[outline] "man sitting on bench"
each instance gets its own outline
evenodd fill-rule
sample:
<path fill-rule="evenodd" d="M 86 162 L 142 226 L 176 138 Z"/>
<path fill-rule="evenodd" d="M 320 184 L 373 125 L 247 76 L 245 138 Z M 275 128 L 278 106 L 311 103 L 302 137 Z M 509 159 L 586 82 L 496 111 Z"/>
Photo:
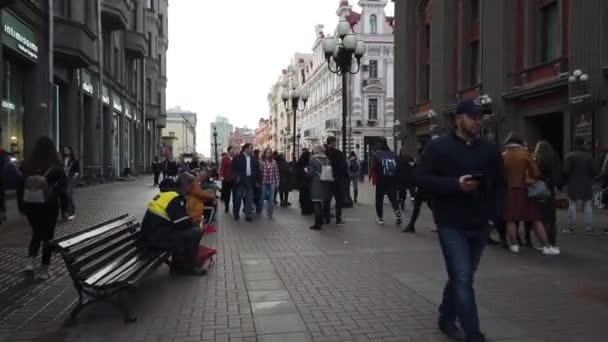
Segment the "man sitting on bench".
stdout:
<path fill-rule="evenodd" d="M 163 180 L 160 185 L 161 192 L 155 196 L 149 204 L 148 209 L 142 222 L 140 242 L 144 248 L 160 249 L 174 252 L 173 257 L 172 271 L 192 275 L 204 275 L 206 270 L 195 265 L 200 241 L 203 233 L 193 222 L 186 210 L 186 202 L 185 198 L 192 190 L 195 180 L 192 175 L 185 173 L 179 176 L 176 183 L 169 179 Z"/>

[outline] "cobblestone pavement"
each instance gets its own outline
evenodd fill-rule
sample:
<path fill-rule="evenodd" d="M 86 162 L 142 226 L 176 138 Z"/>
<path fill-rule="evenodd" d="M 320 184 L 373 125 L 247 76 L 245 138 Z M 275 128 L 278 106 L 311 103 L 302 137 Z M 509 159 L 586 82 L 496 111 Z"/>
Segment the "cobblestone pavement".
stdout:
<path fill-rule="evenodd" d="M 0 341 L 97 342 L 164 341 L 447 341 L 436 331 L 436 312 L 445 278 L 444 267 L 428 211 L 423 211 L 416 235 L 405 235 L 395 228 L 387 209 L 385 226 L 375 225 L 372 188 L 364 184 L 359 205 L 346 211 L 347 225 L 341 228 L 331 225 L 321 232 L 308 230 L 312 218 L 302 218 L 296 208 L 278 208 L 273 222 L 262 218 L 253 223 L 235 222 L 230 217 L 220 217 L 219 232 L 205 237 L 204 243 L 219 249 L 217 264 L 207 276 L 199 278 L 170 277 L 164 267 L 142 284 L 132 300 L 138 315 L 138 323 L 124 324 L 116 312 L 102 305 L 90 307 L 82 313 L 77 325 L 65 325 L 66 316 L 77 297 L 59 259 L 54 260 L 54 276 L 48 283 L 25 283 L 17 271 L 29 236 L 27 225 L 17 216 L 0 228 Z M 546 258 L 530 248 L 516 256 L 491 246 L 484 255 L 476 283 L 483 328 L 491 341 L 531 342 L 546 341 L 605 341 L 604 325 L 608 318 L 608 236 L 563 235 L 559 236 L 562 256 Z M 146 180 L 81 189 L 78 193 L 78 219 L 57 229 L 60 235 L 126 212 L 140 216 L 154 191 Z M 598 227 L 608 224 L 605 214 L 597 216 Z"/>

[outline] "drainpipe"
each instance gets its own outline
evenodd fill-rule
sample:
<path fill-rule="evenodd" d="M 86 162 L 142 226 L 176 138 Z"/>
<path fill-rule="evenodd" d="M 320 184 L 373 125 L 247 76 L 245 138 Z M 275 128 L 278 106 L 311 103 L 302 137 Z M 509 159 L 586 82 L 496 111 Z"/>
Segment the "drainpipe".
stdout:
<path fill-rule="evenodd" d="M 54 128 L 55 124 L 54 117 L 54 107 L 55 102 L 54 97 L 54 4 L 53 0 L 48 0 L 48 17 L 49 23 L 48 30 L 49 28 L 48 37 L 49 42 L 48 55 L 48 88 L 49 95 L 48 104 L 49 132 L 49 137 L 53 137 L 57 145 L 59 145 L 59 137 L 54 137 L 55 130 Z"/>
<path fill-rule="evenodd" d="M 99 128 L 100 134 L 99 139 L 100 176 L 102 183 L 104 178 L 104 113 L 103 90 L 104 61 L 103 41 L 103 37 L 101 17 L 102 0 L 97 0 L 97 14 L 98 56 L 99 69 L 98 92 L 98 110 Z"/>

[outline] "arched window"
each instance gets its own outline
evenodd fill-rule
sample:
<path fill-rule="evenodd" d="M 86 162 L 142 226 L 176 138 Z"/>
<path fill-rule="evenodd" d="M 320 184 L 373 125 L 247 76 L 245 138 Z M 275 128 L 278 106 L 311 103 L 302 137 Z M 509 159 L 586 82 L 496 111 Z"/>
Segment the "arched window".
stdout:
<path fill-rule="evenodd" d="M 370 31 L 372 34 L 376 34 L 377 32 L 377 16 L 373 14 L 370 17 Z"/>

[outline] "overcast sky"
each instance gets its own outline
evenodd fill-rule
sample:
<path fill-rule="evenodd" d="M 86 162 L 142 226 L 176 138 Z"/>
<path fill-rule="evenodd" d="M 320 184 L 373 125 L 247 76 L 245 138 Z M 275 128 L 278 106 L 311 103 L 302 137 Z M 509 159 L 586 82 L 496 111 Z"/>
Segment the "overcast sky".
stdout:
<path fill-rule="evenodd" d="M 268 117 L 267 95 L 271 86 L 277 79 L 282 69 L 286 67 L 295 52 L 310 52 L 315 39 L 315 24 L 324 24 L 326 32 L 333 32 L 338 21 L 335 14 L 340 0 L 224 0 L 220 1 L 198 0 L 171 0 L 169 6 L 169 34 L 167 108 L 178 106 L 198 113 L 197 150 L 205 154 L 209 154 L 209 124 L 218 115 L 227 116 L 234 125 L 255 127 L 260 117 Z M 390 3 L 387 13 L 392 16 L 393 7 Z M 349 0 L 353 4 L 358 0 Z"/>

